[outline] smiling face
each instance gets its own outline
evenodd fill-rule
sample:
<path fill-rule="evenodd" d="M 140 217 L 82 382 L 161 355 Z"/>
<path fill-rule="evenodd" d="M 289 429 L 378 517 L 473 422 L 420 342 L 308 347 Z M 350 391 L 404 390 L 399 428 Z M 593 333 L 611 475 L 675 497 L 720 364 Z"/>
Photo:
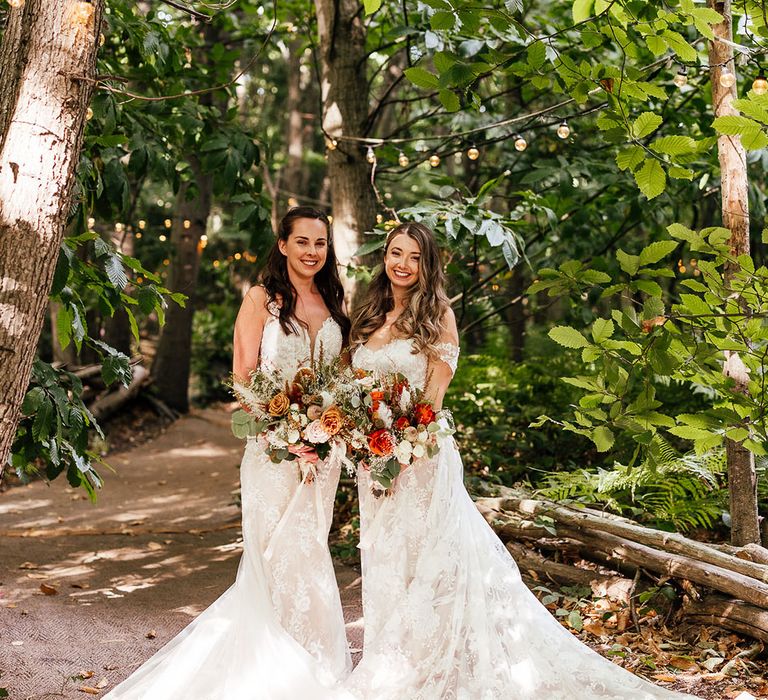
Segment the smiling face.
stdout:
<path fill-rule="evenodd" d="M 402 233 L 392 237 L 384 257 L 384 266 L 386 274 L 393 288 L 398 288 L 402 290 L 408 289 L 419 281 L 421 251 L 418 242 L 406 233 Z"/>
<path fill-rule="evenodd" d="M 328 253 L 328 233 L 325 223 L 318 219 L 301 218 L 295 220 L 287 240 L 279 239 L 278 244 L 280 252 L 285 256 L 289 274 L 293 274 L 303 278 L 311 278 L 321 270 L 325 264 Z"/>

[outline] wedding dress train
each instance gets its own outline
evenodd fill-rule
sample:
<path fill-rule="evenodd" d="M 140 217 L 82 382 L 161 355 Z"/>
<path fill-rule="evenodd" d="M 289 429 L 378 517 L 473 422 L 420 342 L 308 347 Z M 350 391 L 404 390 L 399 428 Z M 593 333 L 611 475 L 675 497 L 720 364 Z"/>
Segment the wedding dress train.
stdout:
<path fill-rule="evenodd" d="M 301 484 L 295 462 L 272 463 L 265 454 L 260 441 L 249 438 L 241 465 L 243 552 L 235 583 L 193 622 L 108 695 L 104 700 L 346 700 L 350 696 L 336 684 L 352 669 L 337 584 L 327 542 L 340 467 L 339 455 L 332 453 L 311 484 Z M 310 364 L 311 352 L 309 334 L 302 328 L 299 334 L 284 334 L 272 308 L 262 336 L 261 367 L 292 379 L 299 367 Z M 314 346 L 330 358 L 341 351 L 342 337 L 338 325 L 330 318 L 318 333 Z"/>
<path fill-rule="evenodd" d="M 442 440 L 437 458 L 416 463 L 398 477 L 391 497 L 373 497 L 369 474 L 362 468 L 359 473 L 364 621 L 364 656 L 344 686 L 363 700 L 654 700 L 692 697 L 662 689 L 624 670 L 585 646 L 555 620 L 523 583 L 514 560 L 475 507 L 463 484 L 463 465 L 452 436 Z M 425 387 L 428 359 L 422 354 L 414 354 L 411 340 L 398 339 L 376 350 L 358 347 L 353 359 L 354 366 L 376 372 L 402 372 L 414 386 Z M 459 348 L 443 344 L 440 357 L 455 371 Z"/>

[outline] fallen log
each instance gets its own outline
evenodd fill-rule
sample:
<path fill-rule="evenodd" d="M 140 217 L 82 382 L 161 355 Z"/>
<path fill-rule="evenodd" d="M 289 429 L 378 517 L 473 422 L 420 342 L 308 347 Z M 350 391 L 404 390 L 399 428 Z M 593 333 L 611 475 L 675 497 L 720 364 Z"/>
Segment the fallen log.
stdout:
<path fill-rule="evenodd" d="M 666 532 L 646 527 L 625 518 L 599 512 L 588 508 L 578 509 L 548 501 L 530 498 L 525 494 L 505 488 L 503 495 L 495 499 L 481 499 L 483 507 L 502 512 L 511 511 L 528 516 L 547 516 L 557 523 L 556 527 L 565 525 L 608 533 L 657 549 L 695 559 L 754 579 L 768 585 L 768 565 L 739 557 L 704 543 L 698 542 L 677 533 Z"/>
<path fill-rule="evenodd" d="M 92 414 L 97 421 L 101 421 L 118 410 L 126 403 L 136 397 L 146 383 L 147 385 L 150 380 L 149 370 L 139 365 L 133 368 L 133 377 L 128 387 L 120 386 L 117 390 L 106 395 L 98 399 L 89 407 Z"/>
<path fill-rule="evenodd" d="M 684 607 L 683 614 L 685 619 L 691 622 L 721 627 L 768 643 L 768 611 L 761 609 L 739 600 L 730 599 L 720 596 L 712 595 L 699 602 L 693 602 Z"/>

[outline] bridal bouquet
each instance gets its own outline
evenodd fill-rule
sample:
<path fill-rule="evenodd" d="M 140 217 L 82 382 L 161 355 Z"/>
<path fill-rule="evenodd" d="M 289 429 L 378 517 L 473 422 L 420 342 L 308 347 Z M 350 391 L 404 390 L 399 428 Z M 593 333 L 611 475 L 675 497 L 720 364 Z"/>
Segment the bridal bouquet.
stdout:
<path fill-rule="evenodd" d="M 422 390 L 412 387 L 402 374 L 395 373 L 377 377 L 369 375 L 358 382 L 367 386 L 362 402 L 367 409 L 368 420 L 364 425 L 366 441 L 363 458 L 374 482 L 374 492 L 378 494 L 389 492 L 395 479 L 402 471 L 424 457 L 431 458 L 438 453 L 438 439 L 454 432 L 439 423 L 431 403 L 426 400 Z"/>
<path fill-rule="evenodd" d="M 287 381 L 273 373 L 258 369 L 251 372 L 247 383 L 233 377 L 230 387 L 243 408 L 232 414 L 232 430 L 235 436 L 241 438 L 256 436 L 264 438 L 266 453 L 274 463 L 296 460 L 304 467 L 326 457 L 333 443 L 350 440 L 349 432 L 353 423 L 339 404 L 339 399 L 347 399 L 350 389 L 339 383 L 340 368 L 338 362 L 314 364 L 300 369 L 292 380 Z"/>

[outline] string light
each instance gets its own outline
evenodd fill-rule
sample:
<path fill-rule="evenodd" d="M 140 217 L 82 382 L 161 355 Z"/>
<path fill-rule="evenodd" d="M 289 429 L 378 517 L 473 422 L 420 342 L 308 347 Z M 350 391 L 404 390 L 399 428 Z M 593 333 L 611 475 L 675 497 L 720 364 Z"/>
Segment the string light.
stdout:
<path fill-rule="evenodd" d="M 673 79 L 673 83 L 679 88 L 684 87 L 688 82 L 687 69 L 685 66 L 681 66 Z"/>
<path fill-rule="evenodd" d="M 376 163 L 376 156 L 374 150 L 372 146 L 368 146 L 366 156 L 366 161 L 372 165 Z"/>
<path fill-rule="evenodd" d="M 21 8 L 24 4 L 24 0 L 8 0 L 8 4 L 13 8 Z"/>
<path fill-rule="evenodd" d="M 234 259 L 236 260 L 240 260 L 242 257 L 241 253 L 238 252 L 234 254 Z"/>
<path fill-rule="evenodd" d="M 141 230 L 145 229 L 146 225 L 146 221 L 145 220 L 141 220 L 138 222 L 138 226 Z"/>
<path fill-rule="evenodd" d="M 327 150 L 331 151 L 336 150 L 336 149 L 338 145 L 338 141 L 335 139 L 326 139 L 326 146 Z"/>
<path fill-rule="evenodd" d="M 164 221 L 164 225 L 165 227 L 170 229 L 172 225 L 172 223 L 171 219 L 165 219 Z"/>
<path fill-rule="evenodd" d="M 137 232 L 135 235 L 136 240 L 137 239 L 141 239 L 142 238 L 142 234 L 141 232 Z"/>
<path fill-rule="evenodd" d="M 440 159 L 439 155 L 435 154 L 432 154 L 429 159 L 429 163 L 432 168 L 437 168 L 440 164 Z"/>
<path fill-rule="evenodd" d="M 162 264 L 165 266 L 168 266 L 170 264 L 170 260 L 166 258 L 167 259 L 164 259 Z"/>
<path fill-rule="evenodd" d="M 89 106 L 87 109 L 86 114 L 86 120 L 89 121 L 93 118 L 94 114 L 94 113 L 93 109 Z"/>
<path fill-rule="evenodd" d="M 89 217 L 87 222 L 89 231 L 90 230 L 92 230 L 95 224 L 95 218 L 91 217 Z"/>
<path fill-rule="evenodd" d="M 467 156 L 470 160 L 474 161 L 478 159 L 480 155 L 479 151 L 475 145 L 472 145 L 467 151 Z"/>
<path fill-rule="evenodd" d="M 185 229 L 189 229 L 191 226 L 191 221 L 187 219 L 186 218 L 183 222 L 183 228 Z"/>
<path fill-rule="evenodd" d="M 722 69 L 719 79 L 720 85 L 725 88 L 729 88 L 733 86 L 736 82 L 736 77 L 732 71 L 725 65 Z"/>
<path fill-rule="evenodd" d="M 101 47 L 105 44 L 106 40 L 104 33 L 101 33 L 99 39 L 99 46 Z"/>
<path fill-rule="evenodd" d="M 571 130 L 566 120 L 563 120 L 558 127 L 556 132 L 559 138 L 564 140 L 568 138 L 571 134 Z"/>
<path fill-rule="evenodd" d="M 116 233 L 122 233 L 124 230 L 124 224 L 119 222 L 114 224 L 114 228 Z"/>
<path fill-rule="evenodd" d="M 768 90 L 768 81 L 762 71 L 760 72 L 753 82 L 752 86 L 752 90 L 758 95 L 764 95 Z"/>
<path fill-rule="evenodd" d="M 158 238 L 159 238 L 159 241 L 164 242 L 168 239 L 167 238 L 165 234 L 161 234 Z"/>
<path fill-rule="evenodd" d="M 208 239 L 208 237 L 206 234 L 202 234 L 200 238 L 201 242 L 206 243 L 207 243 Z"/>
<path fill-rule="evenodd" d="M 218 260 L 214 260 L 213 262 L 213 266 L 214 268 L 218 268 L 220 265 L 220 261 Z"/>
<path fill-rule="evenodd" d="M 516 150 L 520 152 L 525 151 L 528 145 L 526 139 L 522 136 L 518 134 L 514 138 L 514 146 Z"/>
<path fill-rule="evenodd" d="M 399 165 L 404 168 L 408 166 L 410 161 L 408 157 L 405 153 L 401 151 L 399 154 L 398 161 Z"/>

